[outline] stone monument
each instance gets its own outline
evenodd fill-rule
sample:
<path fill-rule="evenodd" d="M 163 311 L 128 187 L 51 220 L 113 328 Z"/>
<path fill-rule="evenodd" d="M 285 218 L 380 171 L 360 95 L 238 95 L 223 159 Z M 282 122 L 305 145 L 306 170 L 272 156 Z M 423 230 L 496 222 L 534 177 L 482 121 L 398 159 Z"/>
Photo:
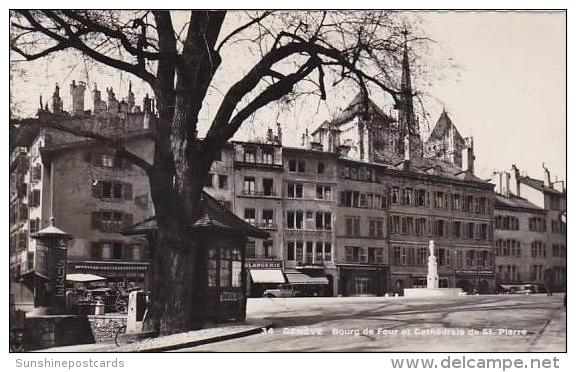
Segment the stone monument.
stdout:
<path fill-rule="evenodd" d="M 412 298 L 429 297 L 455 297 L 459 296 L 463 293 L 460 288 L 439 288 L 439 281 L 437 257 L 435 255 L 435 248 L 434 241 L 430 239 L 429 244 L 428 271 L 427 278 L 427 288 L 404 288 L 404 297 Z"/>
<path fill-rule="evenodd" d="M 427 284 L 427 288 L 432 289 L 439 288 L 439 283 L 437 263 L 437 259 L 434 253 L 434 241 L 430 239 L 429 244 L 429 251 L 430 253 L 428 259 L 428 265 Z"/>

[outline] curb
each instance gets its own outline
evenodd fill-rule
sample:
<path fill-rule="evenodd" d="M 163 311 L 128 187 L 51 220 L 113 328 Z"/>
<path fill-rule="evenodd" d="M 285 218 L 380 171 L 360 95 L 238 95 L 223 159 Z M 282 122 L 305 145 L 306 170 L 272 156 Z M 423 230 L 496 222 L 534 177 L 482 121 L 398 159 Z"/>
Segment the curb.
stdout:
<path fill-rule="evenodd" d="M 122 351 L 120 350 L 116 352 L 124 352 L 137 353 L 142 352 L 146 353 L 171 351 L 186 348 L 224 341 L 248 336 L 257 334 L 261 333 L 262 328 L 269 329 L 273 327 L 273 323 L 266 323 L 244 331 L 222 335 L 204 339 L 163 346 L 153 347 L 142 349 Z"/>

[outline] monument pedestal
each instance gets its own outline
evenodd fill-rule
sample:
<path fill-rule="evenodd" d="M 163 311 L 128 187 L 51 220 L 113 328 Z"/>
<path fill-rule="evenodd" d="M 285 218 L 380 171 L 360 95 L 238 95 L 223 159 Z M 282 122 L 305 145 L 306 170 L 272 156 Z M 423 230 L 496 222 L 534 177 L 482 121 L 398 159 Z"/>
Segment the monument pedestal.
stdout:
<path fill-rule="evenodd" d="M 434 254 L 434 241 L 430 239 L 429 246 L 429 250 L 430 254 L 428 260 L 427 288 L 404 288 L 404 297 L 412 298 L 433 297 L 456 297 L 461 296 L 463 292 L 460 288 L 439 288 L 439 279 L 437 265 L 437 260 Z"/>
<path fill-rule="evenodd" d="M 409 298 L 414 298 L 437 297 L 458 297 L 464 294 L 460 288 L 405 288 L 404 291 L 404 297 Z"/>

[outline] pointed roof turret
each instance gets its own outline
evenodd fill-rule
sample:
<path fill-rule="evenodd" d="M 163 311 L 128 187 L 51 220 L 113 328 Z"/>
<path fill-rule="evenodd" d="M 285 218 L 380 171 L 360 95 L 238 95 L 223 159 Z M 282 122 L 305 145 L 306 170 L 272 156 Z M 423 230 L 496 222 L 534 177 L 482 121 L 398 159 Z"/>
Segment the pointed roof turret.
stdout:
<path fill-rule="evenodd" d="M 404 39 L 404 47 L 402 63 L 402 71 L 400 91 L 400 101 L 398 107 L 399 112 L 398 117 L 399 126 L 401 127 L 404 135 L 408 133 L 411 134 L 419 134 L 419 130 L 418 125 L 415 119 L 413 103 L 413 94 L 411 84 L 411 78 L 408 51 L 408 43 L 407 38 L 408 32 L 405 28 L 402 32 Z"/>

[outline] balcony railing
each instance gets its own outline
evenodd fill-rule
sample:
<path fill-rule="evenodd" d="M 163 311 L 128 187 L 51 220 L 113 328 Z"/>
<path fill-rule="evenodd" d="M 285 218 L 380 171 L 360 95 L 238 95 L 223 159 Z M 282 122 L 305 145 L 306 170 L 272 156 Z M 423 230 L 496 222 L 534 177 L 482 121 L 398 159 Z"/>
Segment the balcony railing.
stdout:
<path fill-rule="evenodd" d="M 277 196 L 276 192 L 274 191 L 265 191 L 247 190 L 242 190 L 241 193 L 242 195 L 259 196 Z"/>
<path fill-rule="evenodd" d="M 277 225 L 273 223 L 261 222 L 262 223 L 257 223 L 255 226 L 262 229 L 266 229 L 273 230 L 277 229 Z"/>

